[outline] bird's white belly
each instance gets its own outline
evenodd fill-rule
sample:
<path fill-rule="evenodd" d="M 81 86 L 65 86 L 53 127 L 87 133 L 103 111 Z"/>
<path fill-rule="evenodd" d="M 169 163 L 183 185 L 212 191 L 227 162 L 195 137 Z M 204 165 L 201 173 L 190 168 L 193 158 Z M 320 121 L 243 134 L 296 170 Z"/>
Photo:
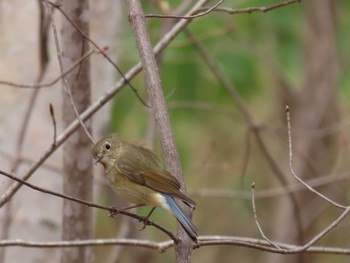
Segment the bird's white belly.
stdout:
<path fill-rule="evenodd" d="M 130 203 L 155 207 L 161 207 L 169 211 L 170 209 L 166 202 L 166 201 L 163 195 L 154 191 L 146 186 L 135 183 L 128 180 L 121 176 L 117 176 L 112 178 L 108 177 L 109 184 L 116 193 L 121 197 Z"/>

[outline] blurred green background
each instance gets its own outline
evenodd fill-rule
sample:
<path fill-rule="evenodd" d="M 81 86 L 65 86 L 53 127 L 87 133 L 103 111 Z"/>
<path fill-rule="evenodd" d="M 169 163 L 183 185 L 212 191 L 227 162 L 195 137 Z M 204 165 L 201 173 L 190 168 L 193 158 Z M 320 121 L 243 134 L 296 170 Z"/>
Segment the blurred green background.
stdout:
<path fill-rule="evenodd" d="M 261 238 L 254 220 L 250 199 L 251 183 L 255 182 L 257 191 L 272 189 L 281 185 L 236 103 L 225 88 L 208 68 L 200 56 L 197 49 L 185 34 L 181 32 L 163 53 L 159 69 L 183 170 L 188 191 L 198 204 L 194 214 L 194 222 L 199 226 L 199 235 L 224 235 Z M 286 102 L 290 105 L 292 118 L 297 115 L 301 100 L 307 100 L 303 94 L 305 75 L 306 52 L 305 43 L 308 33 L 308 0 L 264 13 L 260 12 L 230 15 L 223 13 L 213 13 L 192 22 L 189 28 L 219 69 L 235 87 L 255 121 L 260 125 L 260 134 L 274 161 L 287 177 L 291 177 L 288 166 L 288 143 L 284 110 Z M 150 127 L 149 113 L 136 97 L 130 88 L 126 87 L 116 96 L 112 107 L 109 130 L 118 132 L 124 139 L 132 141 L 146 141 Z M 349 40 L 348 27 L 350 18 L 348 14 L 350 1 L 334 1 L 334 12 L 335 34 L 328 36 L 336 42 L 339 61 L 339 73 L 336 87 L 339 115 L 338 121 L 346 120 L 349 97 Z M 210 246 L 197 249 L 192 254 L 192 262 L 269 262 L 267 252 L 233 246 Z M 279 202 L 286 198 L 284 194 L 256 200 L 258 217 L 265 234 L 273 240 L 276 235 L 275 221 Z M 163 262 L 174 259 L 173 249 L 163 253 L 133 248 L 124 248 L 120 262 Z M 128 68 L 140 60 L 131 30 L 126 23 L 121 37 L 122 49 L 119 65 L 123 68 Z M 313 222 L 313 231 L 305 230 L 305 241 L 330 223 L 337 215 L 337 211 L 324 202 L 325 210 L 316 216 Z M 109 218 L 102 211 L 97 214 L 96 236 L 101 237 L 114 237 L 118 229 L 115 225 L 115 221 Z M 343 228 L 349 228 L 347 221 L 318 245 L 346 247 L 349 239 Z M 338 139 L 347 140 L 347 124 L 333 135 L 331 155 L 346 157 L 346 148 Z M 281 1 L 227 1 L 222 6 L 236 8 L 273 5 Z M 175 231 L 175 218 L 157 208 L 151 219 Z M 157 43 L 165 23 L 165 19 L 148 19 L 152 43 Z M 230 191 L 247 194 L 240 198 L 228 198 L 209 196 L 198 192 L 204 189 Z M 302 258 L 310 262 L 345 262 L 346 256 L 326 255 L 312 255 Z M 155 240 L 167 240 L 166 235 L 151 227 L 134 235 Z M 132 83 L 143 98 L 148 98 L 143 77 L 141 73 Z M 155 1 L 142 1 L 147 13 L 161 13 Z M 112 248 L 97 248 L 97 258 L 103 258 Z M 100 194 L 100 201 L 110 204 L 111 194 Z M 158 140 L 153 143 L 156 154 L 162 155 Z M 329 167 L 335 167 L 340 157 L 333 157 L 329 162 Z M 347 172 L 346 158 L 337 173 Z M 175 8 L 181 1 L 167 1 L 171 8 Z M 139 214 L 146 214 L 148 209 L 140 209 Z M 295 257 L 293 262 L 300 262 L 301 258 Z M 290 227 L 290 222 L 285 222 L 285 228 Z M 345 193 L 343 201 L 349 200 Z M 286 260 L 292 256 L 283 256 Z"/>

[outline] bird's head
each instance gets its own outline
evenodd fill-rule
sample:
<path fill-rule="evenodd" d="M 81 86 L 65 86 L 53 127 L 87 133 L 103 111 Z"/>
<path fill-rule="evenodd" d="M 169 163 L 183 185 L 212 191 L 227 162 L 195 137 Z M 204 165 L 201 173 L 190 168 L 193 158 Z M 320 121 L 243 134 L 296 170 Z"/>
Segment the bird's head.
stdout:
<path fill-rule="evenodd" d="M 93 148 L 92 150 L 92 154 L 97 163 L 94 164 L 101 163 L 107 171 L 109 169 L 114 163 L 117 157 L 120 150 L 121 142 L 117 134 L 113 133 L 99 140 Z"/>

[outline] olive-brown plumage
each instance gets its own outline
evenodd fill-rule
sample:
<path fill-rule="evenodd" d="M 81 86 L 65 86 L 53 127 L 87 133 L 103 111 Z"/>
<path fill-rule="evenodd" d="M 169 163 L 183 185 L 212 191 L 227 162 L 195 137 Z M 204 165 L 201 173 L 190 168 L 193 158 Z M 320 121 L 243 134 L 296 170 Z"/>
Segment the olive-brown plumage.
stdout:
<path fill-rule="evenodd" d="M 182 225 L 193 240 L 196 240 L 197 233 L 196 229 L 191 220 L 187 217 L 174 200 L 174 198 L 179 199 L 189 206 L 194 208 L 196 203 L 180 191 L 180 184 L 177 179 L 162 167 L 156 155 L 151 151 L 139 145 L 130 143 L 120 140 L 117 134 L 110 134 L 97 142 L 92 151 L 92 153 L 97 163 L 100 162 L 104 167 L 107 179 L 109 184 L 116 193 L 126 200 L 137 205 L 145 205 L 155 207 L 161 207 L 172 213 Z"/>

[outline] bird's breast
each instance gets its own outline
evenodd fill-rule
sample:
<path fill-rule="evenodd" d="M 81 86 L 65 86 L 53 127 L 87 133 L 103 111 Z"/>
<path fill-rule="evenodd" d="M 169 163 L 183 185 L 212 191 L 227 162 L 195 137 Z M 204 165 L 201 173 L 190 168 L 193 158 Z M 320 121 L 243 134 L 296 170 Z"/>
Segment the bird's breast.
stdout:
<path fill-rule="evenodd" d="M 134 204 L 141 204 L 156 207 L 160 207 L 164 208 L 168 210 L 168 208 L 165 199 L 162 194 L 159 193 L 148 187 L 132 181 L 128 179 L 117 171 L 113 173 L 110 172 L 106 174 L 108 182 L 112 189 L 121 197 L 127 201 Z"/>

